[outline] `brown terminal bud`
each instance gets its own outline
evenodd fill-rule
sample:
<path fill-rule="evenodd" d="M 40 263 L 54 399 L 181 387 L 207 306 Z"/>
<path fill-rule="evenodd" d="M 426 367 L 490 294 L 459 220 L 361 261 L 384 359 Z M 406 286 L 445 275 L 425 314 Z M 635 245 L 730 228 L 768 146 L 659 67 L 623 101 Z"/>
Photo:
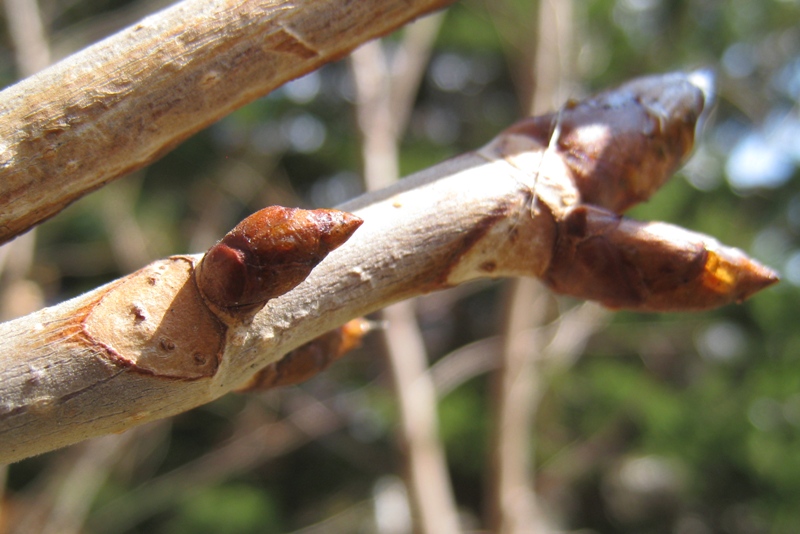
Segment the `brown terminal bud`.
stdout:
<path fill-rule="evenodd" d="M 758 291 L 779 281 L 776 273 L 749 258 L 740 250 L 722 245 L 713 238 L 664 223 L 638 221 L 621 217 L 606 210 L 590 206 L 579 206 L 570 211 L 560 223 L 558 239 L 550 266 L 542 278 L 554 291 L 582 298 L 599 301 L 608 307 L 632 309 L 642 311 L 683 311 L 709 309 L 733 302 L 741 302 Z"/>
<path fill-rule="evenodd" d="M 316 265 L 330 252 L 345 242 L 363 222 L 360 218 L 349 213 L 331 209 L 308 210 L 272 206 L 263 209 L 246 218 L 208 251 L 197 267 L 195 275 L 198 288 L 208 301 L 232 315 L 242 317 L 252 315 L 262 308 L 268 300 L 286 293 L 302 282 Z"/>
<path fill-rule="evenodd" d="M 703 73 L 682 73 L 678 72 L 635 79 L 619 87 L 579 102 L 568 103 L 560 112 L 526 119 L 507 129 L 505 134 L 530 136 L 546 147 L 555 135 L 555 151 L 568 166 L 583 203 L 599 206 L 619 213 L 648 198 L 670 178 L 692 150 L 697 124 L 707 106 L 710 96 L 703 85 L 712 83 Z"/>

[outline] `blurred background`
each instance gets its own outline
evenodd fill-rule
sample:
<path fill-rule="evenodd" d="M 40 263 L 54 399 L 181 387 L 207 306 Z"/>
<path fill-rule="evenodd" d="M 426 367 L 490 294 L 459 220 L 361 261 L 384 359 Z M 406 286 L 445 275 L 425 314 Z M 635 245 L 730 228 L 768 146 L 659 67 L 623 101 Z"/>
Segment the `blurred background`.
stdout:
<path fill-rule="evenodd" d="M 800 532 L 800 212 L 800 1 L 794 0 L 597 0 L 549 2 L 530 0 L 463 0 L 446 10 L 259 99 L 198 134 L 155 163 L 79 201 L 35 230 L 0 249 L 0 311 L 6 320 L 74 296 L 167 255 L 205 250 L 243 217 L 268 204 L 325 208 L 485 143 L 500 130 L 528 113 L 547 110 L 639 75 L 705 67 L 717 73 L 717 103 L 690 162 L 653 200 L 632 210 L 635 217 L 673 222 L 739 247 L 783 273 L 783 282 L 746 303 L 707 313 L 647 315 L 617 312 L 551 296 L 529 281 L 485 281 L 430 295 L 371 318 L 379 327 L 364 338 L 363 346 L 305 385 L 227 397 L 183 415 L 14 464 L 3 471 L 0 532 L 333 533 L 453 532 L 453 516 L 464 531 L 620 533 L 729 534 Z M 158 0 L 26 0 L 5 0 L 0 29 L 0 84 L 5 86 L 169 4 Z M 408 379 L 424 380 L 430 394 L 411 406 L 404 399 Z M 415 477 L 415 463 L 425 450 L 440 468 Z"/>

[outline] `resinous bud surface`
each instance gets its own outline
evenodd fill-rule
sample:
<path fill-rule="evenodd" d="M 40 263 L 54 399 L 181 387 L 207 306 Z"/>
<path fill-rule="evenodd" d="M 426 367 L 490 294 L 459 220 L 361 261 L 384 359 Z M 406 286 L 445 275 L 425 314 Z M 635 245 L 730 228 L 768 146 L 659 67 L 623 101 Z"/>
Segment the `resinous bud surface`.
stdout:
<path fill-rule="evenodd" d="M 722 245 L 713 238 L 665 223 L 638 221 L 622 217 L 603 209 L 590 206 L 581 206 L 571 211 L 560 223 L 558 239 L 551 264 L 543 279 L 552 289 L 560 293 L 598 301 L 609 307 L 649 311 L 684 311 L 708 309 L 743 300 L 778 281 L 777 273 L 749 258 L 740 250 Z"/>
<path fill-rule="evenodd" d="M 199 289 L 212 304 L 234 315 L 245 315 L 255 313 L 270 299 L 286 293 L 303 281 L 315 266 L 321 262 L 328 254 L 347 240 L 363 222 L 359 217 L 346 212 L 330 209 L 307 210 L 273 206 L 263 209 L 245 219 L 208 251 L 198 267 L 196 277 Z"/>

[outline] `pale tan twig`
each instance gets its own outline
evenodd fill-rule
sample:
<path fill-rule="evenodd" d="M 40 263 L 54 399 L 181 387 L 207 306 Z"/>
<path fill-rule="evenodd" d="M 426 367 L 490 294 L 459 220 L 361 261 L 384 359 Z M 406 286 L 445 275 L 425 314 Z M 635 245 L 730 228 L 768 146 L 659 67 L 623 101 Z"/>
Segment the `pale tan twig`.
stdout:
<path fill-rule="evenodd" d="M 44 296 L 39 285 L 26 279 L 32 266 L 37 233 L 31 231 L 25 238 L 11 244 L 0 246 L 0 275 L 4 275 L 0 287 L 0 321 L 8 320 L 31 312 L 41 307 L 44 302 Z M 16 64 L 21 77 L 26 77 L 46 67 L 50 62 L 50 50 L 37 0 L 4 0 L 7 28 L 13 44 Z M 0 471 L 0 502 L 4 498 L 6 467 L 1 466 Z"/>
<path fill-rule="evenodd" d="M 42 20 L 37 0 L 4 0 L 6 16 L 8 21 L 8 30 L 14 45 L 14 52 L 20 78 L 25 78 L 43 69 L 49 65 L 51 60 L 50 50 L 44 24 Z"/>
<path fill-rule="evenodd" d="M 530 95 L 531 99 L 528 105 L 528 113 L 533 115 L 559 108 L 571 95 L 571 85 L 574 78 L 574 21 L 572 0 L 540 0 L 537 21 L 537 36 L 535 48 L 535 57 L 531 66 L 534 88 Z"/>
<path fill-rule="evenodd" d="M 8 320 L 31 312 L 41 307 L 45 299 L 39 286 L 26 280 L 32 264 L 36 240 L 35 232 L 31 232 L 27 237 L 7 246 L 0 246 L 0 273 L 4 273 L 2 301 L 0 303 L 0 320 Z M 16 64 L 21 78 L 29 76 L 47 67 L 50 62 L 50 48 L 37 0 L 4 0 L 5 11 L 8 29 L 13 45 Z"/>
<path fill-rule="evenodd" d="M 524 335 L 528 332 L 535 332 L 545 318 L 548 296 L 533 279 L 516 279 L 508 284 L 507 310 L 504 323 L 503 342 L 499 367 L 493 375 L 492 402 L 493 421 L 490 472 L 490 526 L 493 532 L 506 534 L 528 532 L 547 532 L 549 529 L 537 509 L 533 481 L 532 459 L 533 421 L 536 406 L 544 386 L 534 357 L 544 344 L 539 336 Z"/>
<path fill-rule="evenodd" d="M 522 333 L 539 325 L 545 316 L 544 296 L 540 285 L 533 280 L 517 279 L 509 284 L 507 308 L 501 364 L 494 376 L 493 409 L 495 428 L 492 434 L 490 485 L 490 525 L 493 531 L 502 534 L 522 534 L 528 532 L 546 532 L 551 530 L 537 503 L 533 479 L 534 438 L 533 431 L 535 416 L 545 383 L 542 374 L 544 370 L 534 359 L 545 347 L 538 335 L 526 340 Z M 523 77 L 533 82 L 529 91 L 522 94 L 530 99 L 525 103 L 530 114 L 553 108 L 555 98 L 560 97 L 566 82 L 571 76 L 571 1 L 556 2 L 549 0 L 541 0 L 538 7 L 534 62 L 529 63 L 530 74 Z M 559 134 L 560 128 L 556 123 L 548 149 L 552 150 Z M 532 209 L 536 210 L 538 175 L 534 185 Z"/>
<path fill-rule="evenodd" d="M 405 301 L 382 310 L 382 318 L 387 324 L 384 334 L 387 358 L 397 399 L 399 423 L 398 438 L 406 458 L 406 481 L 411 501 L 411 506 L 418 531 L 427 534 L 454 533 L 459 530 L 454 497 L 450 485 L 443 448 L 438 436 L 435 388 L 428 372 L 427 355 L 415 315 L 413 302 Z M 415 94 L 441 21 L 441 16 L 421 21 L 407 32 L 395 56 L 399 60 L 388 62 L 380 42 L 368 43 L 353 54 L 352 63 L 357 93 L 357 113 L 363 138 L 362 148 L 365 182 L 370 190 L 382 188 L 396 181 L 399 175 L 398 151 L 399 137 L 406 125 Z"/>

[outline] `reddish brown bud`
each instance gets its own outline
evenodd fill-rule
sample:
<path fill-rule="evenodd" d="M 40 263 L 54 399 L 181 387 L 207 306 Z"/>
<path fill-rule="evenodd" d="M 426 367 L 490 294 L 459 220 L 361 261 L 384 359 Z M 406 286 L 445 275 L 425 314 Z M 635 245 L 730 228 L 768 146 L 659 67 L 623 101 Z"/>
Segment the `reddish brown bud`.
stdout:
<path fill-rule="evenodd" d="M 239 392 L 270 389 L 277 387 L 297 384 L 306 381 L 327 368 L 349 351 L 359 346 L 364 335 L 371 330 L 371 323 L 363 318 L 357 318 L 338 328 L 324 334 L 288 353 L 280 360 L 269 365 L 255 375 Z"/>
<path fill-rule="evenodd" d="M 553 259 L 543 279 L 554 291 L 582 298 L 599 301 L 608 307 L 633 309 L 643 311 L 684 311 L 714 308 L 732 302 L 741 302 L 756 292 L 778 281 L 777 274 L 744 255 L 740 250 L 724 246 L 712 238 L 664 223 L 642 222 L 624 218 L 602 209 L 589 206 L 579 206 L 571 211 L 559 224 L 559 233 Z"/>
<path fill-rule="evenodd" d="M 196 270 L 197 285 L 204 297 L 214 305 L 235 316 L 245 316 L 255 313 L 270 299 L 288 292 L 305 279 L 313 268 L 325 258 L 327 254 L 345 242 L 364 221 L 349 213 L 330 209 L 308 210 L 273 206 L 261 210 L 246 218 L 206 253 Z"/>
<path fill-rule="evenodd" d="M 669 179 L 692 150 L 697 123 L 706 105 L 705 86 L 712 82 L 701 73 L 683 73 L 679 72 L 636 79 L 621 86 L 582 101 L 569 103 L 560 112 L 526 119 L 509 128 L 505 133 L 533 137 L 541 146 L 549 146 L 552 136 L 557 136 L 555 148 L 571 171 L 583 203 L 600 206 L 618 213 L 648 198 Z"/>

